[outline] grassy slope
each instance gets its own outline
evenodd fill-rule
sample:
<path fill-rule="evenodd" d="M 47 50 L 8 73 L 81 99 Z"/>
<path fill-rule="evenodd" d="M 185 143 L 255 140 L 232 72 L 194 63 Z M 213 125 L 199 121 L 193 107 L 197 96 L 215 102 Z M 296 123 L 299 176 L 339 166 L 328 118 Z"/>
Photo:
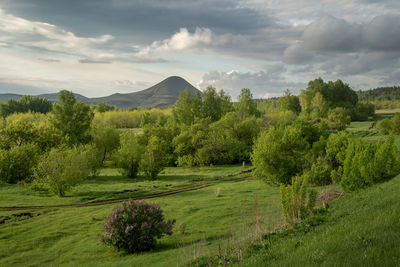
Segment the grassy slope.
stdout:
<path fill-rule="evenodd" d="M 400 266 L 400 203 L 399 199 L 400 191 L 400 175 L 390 181 L 372 187 L 353 195 L 349 194 L 331 203 L 330 213 L 326 217 L 326 222 L 316 227 L 312 231 L 305 234 L 298 234 L 275 241 L 269 249 L 255 255 L 239 265 L 244 266 L 263 266 L 267 265 L 278 266 Z"/>
<path fill-rule="evenodd" d="M 257 214 L 269 219 L 263 225 L 264 229 L 270 229 L 281 225 L 282 221 L 279 199 L 279 189 L 275 187 L 270 187 L 257 180 L 242 180 L 236 176 L 231 178 L 239 181 L 221 181 L 213 186 L 198 190 L 161 198 L 148 200 L 160 204 L 164 210 L 167 218 L 175 218 L 177 222 L 172 236 L 165 237 L 160 240 L 160 245 L 156 251 L 135 255 L 122 255 L 103 245 L 96 238 L 97 233 L 102 231 L 102 225 L 106 216 L 110 214 L 115 204 L 95 207 L 52 209 L 33 211 L 34 217 L 13 218 L 0 226 L 0 266 L 41 266 L 46 265 L 105 266 L 177 266 L 201 254 L 215 253 L 219 244 L 232 240 L 231 233 L 240 234 L 248 226 L 244 226 L 243 222 L 251 223 Z M 202 168 L 191 170 L 181 168 L 167 169 L 160 180 L 167 179 L 170 184 L 172 179 L 177 180 L 188 177 L 203 177 L 214 180 L 223 175 L 231 173 L 237 173 L 242 167 L 230 167 Z M 34 196 L 29 200 L 38 203 L 43 203 L 43 198 L 53 202 L 48 196 Z M 25 195 L 20 195 L 8 200 L 8 205 L 16 200 L 20 201 Z M 180 233 L 179 229 L 182 223 L 186 225 L 185 234 Z M 0 212 L 0 216 L 7 216 L 18 212 Z M 221 195 L 217 198 L 214 192 L 219 186 Z M 83 187 L 90 187 L 86 184 L 75 189 L 84 193 Z M 93 182 L 93 187 L 100 186 L 105 188 L 104 182 L 97 185 Z M 74 193 L 71 192 L 70 198 L 75 199 Z M 2 203 L 6 203 L 7 199 L 2 198 Z M 120 183 L 118 191 L 124 187 Z M 16 190 L 12 193 L 18 194 Z"/>

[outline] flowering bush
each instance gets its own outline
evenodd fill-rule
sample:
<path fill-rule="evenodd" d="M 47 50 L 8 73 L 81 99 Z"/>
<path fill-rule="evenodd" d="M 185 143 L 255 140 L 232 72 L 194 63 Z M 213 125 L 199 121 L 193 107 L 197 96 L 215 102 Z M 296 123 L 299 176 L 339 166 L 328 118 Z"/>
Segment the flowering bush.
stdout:
<path fill-rule="evenodd" d="M 146 203 L 142 200 L 136 201 L 131 200 L 123 201 L 121 206 L 114 208 L 112 213 L 108 216 L 104 225 L 105 233 L 99 234 L 98 236 L 101 242 L 107 245 L 114 246 L 118 251 L 123 250 L 129 253 L 148 250 L 155 247 L 156 243 L 156 238 L 160 238 L 165 234 L 172 235 L 172 227 L 176 220 L 171 220 L 165 221 L 163 212 L 157 204 L 152 204 Z"/>

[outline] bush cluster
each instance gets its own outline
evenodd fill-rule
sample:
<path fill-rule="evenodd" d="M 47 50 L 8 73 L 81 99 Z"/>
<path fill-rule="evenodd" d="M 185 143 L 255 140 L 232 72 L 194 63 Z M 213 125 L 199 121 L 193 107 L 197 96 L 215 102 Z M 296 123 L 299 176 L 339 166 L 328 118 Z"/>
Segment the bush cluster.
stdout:
<path fill-rule="evenodd" d="M 166 234 L 171 235 L 175 220 L 170 220 L 166 221 L 164 218 L 163 211 L 157 204 L 151 204 L 147 203 L 142 200 L 134 201 L 130 199 L 130 200 L 122 202 L 122 206 L 116 207 L 108 217 L 105 224 L 103 225 L 105 233 L 97 235 L 102 243 L 114 247 L 119 251 L 122 250 L 128 253 L 150 250 L 156 246 L 156 239 L 161 237 Z"/>
<path fill-rule="evenodd" d="M 301 177 L 297 176 L 292 179 L 292 184 L 287 186 L 281 184 L 280 191 L 280 196 L 281 204 L 285 221 L 288 225 L 292 225 L 299 222 L 307 217 L 312 214 L 315 205 L 317 194 L 315 190 L 309 188 L 308 185 L 307 180 Z"/>

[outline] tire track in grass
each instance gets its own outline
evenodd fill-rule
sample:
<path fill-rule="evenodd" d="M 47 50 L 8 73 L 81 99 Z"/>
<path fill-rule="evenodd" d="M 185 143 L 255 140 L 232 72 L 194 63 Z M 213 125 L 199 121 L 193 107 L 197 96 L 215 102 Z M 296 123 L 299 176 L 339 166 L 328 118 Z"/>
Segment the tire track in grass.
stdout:
<path fill-rule="evenodd" d="M 237 182 L 245 180 L 251 176 L 244 176 L 246 177 L 224 180 L 220 180 L 216 183 L 210 183 L 198 185 L 194 185 L 172 190 L 156 193 L 140 195 L 140 196 L 117 198 L 101 200 L 83 203 L 66 204 L 54 205 L 48 205 L 26 206 L 6 206 L 0 207 L 0 211 L 5 211 L 28 210 L 36 210 L 52 208 L 71 208 L 88 207 L 105 205 L 120 202 L 124 200 L 133 199 L 133 200 L 148 199 L 166 196 L 202 189 L 216 184 L 219 182 Z M 251 173 L 255 169 L 253 168 L 241 171 L 238 173 L 228 175 L 221 178 L 225 178 L 237 176 L 241 174 Z"/>
<path fill-rule="evenodd" d="M 198 185 L 190 186 L 174 190 L 171 190 L 157 193 L 149 194 L 126 198 L 126 197 L 122 198 L 118 198 L 102 200 L 84 203 L 66 204 L 57 205 L 31 206 L 8 206 L 0 207 L 0 211 L 4 211 L 27 210 L 35 210 L 51 208 L 61 208 L 88 207 L 105 205 L 120 202 L 124 200 L 133 199 L 133 200 L 148 199 L 166 196 L 197 190 L 211 186 L 212 184 L 204 184 Z"/>

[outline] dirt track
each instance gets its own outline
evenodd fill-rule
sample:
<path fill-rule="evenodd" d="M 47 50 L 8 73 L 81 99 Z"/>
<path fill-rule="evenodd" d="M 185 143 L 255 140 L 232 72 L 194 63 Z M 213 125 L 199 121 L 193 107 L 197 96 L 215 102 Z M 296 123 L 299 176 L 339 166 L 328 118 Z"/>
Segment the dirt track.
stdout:
<path fill-rule="evenodd" d="M 213 185 L 211 184 L 204 184 L 200 185 L 196 185 L 185 187 L 178 189 L 161 192 L 152 194 L 148 194 L 127 198 L 118 198 L 102 200 L 84 203 L 69 204 L 57 205 L 33 206 L 10 206 L 0 207 L 0 211 L 28 210 L 34 210 L 52 208 L 65 208 L 80 207 L 84 207 L 99 206 L 109 204 L 120 202 L 124 200 L 131 199 L 137 200 L 140 199 L 148 199 L 165 196 L 196 190 L 204 188 Z"/>

